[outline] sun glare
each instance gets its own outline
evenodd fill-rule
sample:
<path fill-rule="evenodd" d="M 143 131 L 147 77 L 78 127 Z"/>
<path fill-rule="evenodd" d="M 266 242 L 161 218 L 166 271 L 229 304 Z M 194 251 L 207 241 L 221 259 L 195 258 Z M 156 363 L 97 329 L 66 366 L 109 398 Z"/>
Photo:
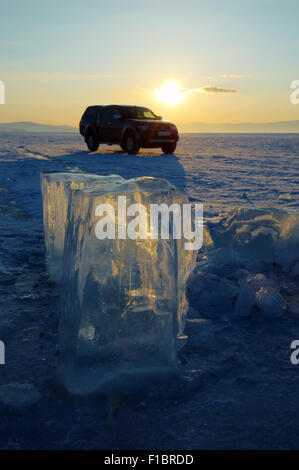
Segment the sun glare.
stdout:
<path fill-rule="evenodd" d="M 159 89 L 155 89 L 154 91 L 159 100 L 166 104 L 170 104 L 172 105 L 180 103 L 184 98 L 184 93 L 180 91 L 180 88 L 178 84 L 174 82 L 169 82 Z"/>

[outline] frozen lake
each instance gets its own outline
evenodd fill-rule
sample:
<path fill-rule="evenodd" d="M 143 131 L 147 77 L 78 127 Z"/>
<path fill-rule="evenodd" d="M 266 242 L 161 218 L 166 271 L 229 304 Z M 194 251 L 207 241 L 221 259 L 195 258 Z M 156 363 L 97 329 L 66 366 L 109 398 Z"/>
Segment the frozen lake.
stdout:
<path fill-rule="evenodd" d="M 2 419 L 0 425 L 0 448 L 17 449 L 31 448 L 122 449 L 261 449 L 298 448 L 299 368 L 290 363 L 290 343 L 299 338 L 299 302 L 297 265 L 293 267 L 292 282 L 282 267 L 272 262 L 263 272 L 263 264 L 251 266 L 252 283 L 268 283 L 271 289 L 278 289 L 287 304 L 286 314 L 275 319 L 258 315 L 233 321 L 221 313 L 226 309 L 231 309 L 240 276 L 245 276 L 247 267 L 223 252 L 223 265 L 218 266 L 218 257 L 214 263 L 216 271 L 209 272 L 213 263 L 208 264 L 206 272 L 195 282 L 206 282 L 213 295 L 201 300 L 200 306 L 215 316 L 202 318 L 199 311 L 193 310 L 188 332 L 189 340 L 181 355 L 181 377 L 163 385 L 150 387 L 144 395 L 94 397 L 75 399 L 64 394 L 57 384 L 57 330 L 59 311 L 58 289 L 49 279 L 45 270 L 40 170 L 118 174 L 126 178 L 138 176 L 153 176 L 167 179 L 189 195 L 191 200 L 203 202 L 205 221 L 215 222 L 218 216 L 235 207 L 274 207 L 299 212 L 299 135 L 183 134 L 175 155 L 162 155 L 156 150 L 152 152 L 142 151 L 136 156 L 128 156 L 115 147 L 102 146 L 95 154 L 89 153 L 81 137 L 74 134 L 0 134 L 0 339 L 5 343 L 6 365 L 0 365 L 0 407 Z M 199 306 L 196 291 L 192 303 Z"/>
<path fill-rule="evenodd" d="M 6 177 L 30 173 L 31 178 L 42 169 L 70 171 L 80 171 L 103 174 L 116 173 L 126 178 L 138 176 L 153 176 L 166 178 L 188 194 L 192 199 L 203 203 L 205 217 L 209 219 L 233 207 L 246 205 L 260 207 L 282 207 L 290 209 L 298 209 L 299 199 L 299 134 L 183 134 L 177 148 L 176 155 L 163 155 L 156 149 L 152 151 L 143 150 L 136 156 L 125 155 L 117 146 L 101 146 L 98 152 L 92 154 L 88 152 L 82 137 L 74 134 L 8 134 L 0 133 L 0 160 L 1 168 L 0 183 L 4 188 L 10 185 Z M 29 210 L 33 203 L 31 199 Z M 20 188 L 21 181 L 17 181 Z M 16 198 L 18 193 L 15 189 Z"/>

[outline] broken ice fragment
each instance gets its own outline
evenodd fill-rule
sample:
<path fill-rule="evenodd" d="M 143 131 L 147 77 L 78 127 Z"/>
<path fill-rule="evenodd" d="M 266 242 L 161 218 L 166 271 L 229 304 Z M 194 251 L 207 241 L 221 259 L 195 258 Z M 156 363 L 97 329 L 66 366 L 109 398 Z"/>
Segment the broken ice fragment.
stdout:
<path fill-rule="evenodd" d="M 189 298 L 191 306 L 208 318 L 213 318 L 217 316 L 230 314 L 233 306 L 234 300 L 238 294 L 238 285 L 234 282 L 228 279 L 225 279 L 219 276 L 201 271 L 197 271 L 196 273 L 192 273 L 188 281 L 188 288 Z"/>
<path fill-rule="evenodd" d="M 292 296 L 297 295 L 296 281 L 299 275 L 299 212 L 292 210 L 288 211 L 269 208 L 262 209 L 256 208 L 240 208 L 232 211 L 210 226 L 210 233 L 213 242 L 209 249 L 205 251 L 199 262 L 196 274 L 189 277 L 188 288 L 190 302 L 193 307 L 209 316 L 213 313 L 222 316 L 231 310 L 231 318 L 236 318 L 253 313 L 257 305 L 262 315 L 269 317 L 281 317 L 287 305 L 291 307 Z M 233 285 L 237 288 L 235 293 Z"/>
<path fill-rule="evenodd" d="M 257 292 L 256 297 L 256 302 L 262 313 L 264 315 L 267 317 L 273 318 L 282 316 L 285 306 L 285 302 L 282 296 L 274 289 L 270 287 L 261 287 L 259 291 Z"/>
<path fill-rule="evenodd" d="M 243 280 L 241 281 L 240 282 L 240 288 L 236 302 L 234 311 L 236 317 L 247 317 L 251 314 L 251 310 L 255 302 L 255 294 L 253 290 L 249 284 Z"/>

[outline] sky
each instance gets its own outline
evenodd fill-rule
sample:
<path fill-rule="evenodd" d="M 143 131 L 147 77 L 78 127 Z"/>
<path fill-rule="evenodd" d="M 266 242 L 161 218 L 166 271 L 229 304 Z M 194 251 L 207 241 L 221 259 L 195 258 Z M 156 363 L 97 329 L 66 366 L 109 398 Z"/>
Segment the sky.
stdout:
<path fill-rule="evenodd" d="M 200 122 L 269 122 L 299 119 L 299 107 L 290 102 L 291 82 L 299 78 L 299 36 L 298 32 L 299 0 L 182 0 L 79 0 L 0 0 L 0 78 L 5 84 L 5 104 L 0 106 L 0 122 L 29 121 L 52 124 L 77 125 L 86 106 L 93 104 L 130 104 L 147 106 L 166 119 L 179 123 Z M 169 82 L 176 82 L 184 91 L 184 99 L 178 104 L 164 104 L 154 91 Z"/>

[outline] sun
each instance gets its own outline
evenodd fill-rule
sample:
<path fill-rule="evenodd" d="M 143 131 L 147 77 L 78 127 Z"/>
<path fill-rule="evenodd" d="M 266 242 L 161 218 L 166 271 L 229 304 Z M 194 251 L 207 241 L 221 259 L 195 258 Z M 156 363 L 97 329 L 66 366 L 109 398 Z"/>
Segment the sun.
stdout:
<path fill-rule="evenodd" d="M 163 86 L 159 89 L 155 89 L 154 91 L 159 100 L 166 104 L 168 104 L 172 105 L 180 103 L 184 98 L 184 93 L 180 91 L 180 89 L 179 85 L 175 82 L 169 82 Z"/>

